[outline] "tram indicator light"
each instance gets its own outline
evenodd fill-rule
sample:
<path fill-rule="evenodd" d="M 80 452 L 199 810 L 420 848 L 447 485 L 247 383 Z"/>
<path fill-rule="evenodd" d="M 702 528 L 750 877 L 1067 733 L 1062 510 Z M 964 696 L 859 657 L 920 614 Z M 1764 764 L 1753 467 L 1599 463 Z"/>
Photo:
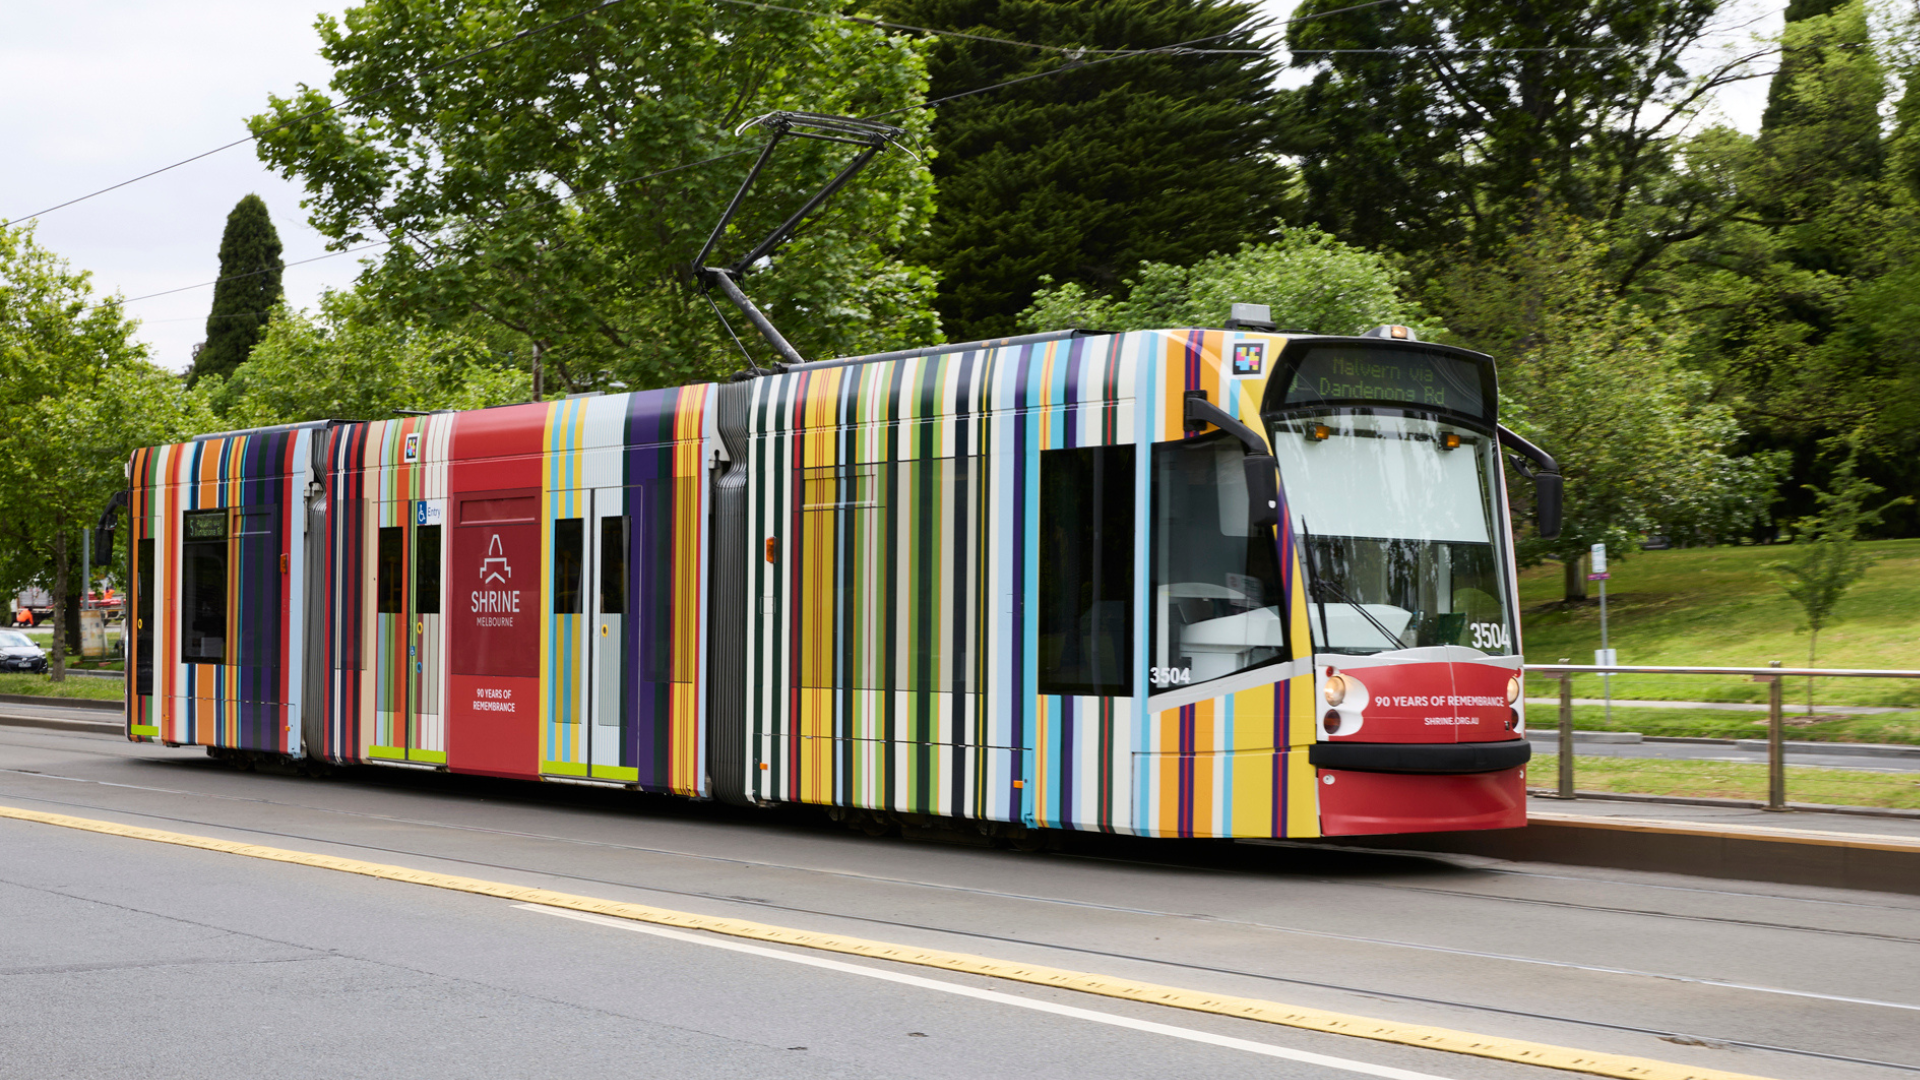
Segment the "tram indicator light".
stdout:
<path fill-rule="evenodd" d="M 1338 706 L 1344 701 L 1347 690 L 1347 680 L 1342 676 L 1335 674 L 1328 677 L 1322 694 L 1329 706 Z"/>

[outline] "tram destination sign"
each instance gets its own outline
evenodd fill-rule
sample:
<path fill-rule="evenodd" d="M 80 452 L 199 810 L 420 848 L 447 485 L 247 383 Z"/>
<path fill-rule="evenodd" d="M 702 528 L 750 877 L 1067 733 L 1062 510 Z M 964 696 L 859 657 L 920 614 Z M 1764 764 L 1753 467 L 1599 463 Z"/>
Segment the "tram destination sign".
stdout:
<path fill-rule="evenodd" d="M 1413 409 L 1444 410 L 1491 422 L 1493 415 L 1494 385 L 1489 363 L 1430 349 L 1380 348 L 1356 344 L 1312 345 L 1289 357 L 1280 408 L 1330 403 L 1365 403 Z"/>

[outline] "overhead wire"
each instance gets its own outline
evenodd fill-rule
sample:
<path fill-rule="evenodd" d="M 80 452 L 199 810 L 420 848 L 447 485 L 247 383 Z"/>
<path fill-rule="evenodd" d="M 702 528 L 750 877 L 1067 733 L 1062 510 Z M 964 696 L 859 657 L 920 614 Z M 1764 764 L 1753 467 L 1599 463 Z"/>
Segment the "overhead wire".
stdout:
<path fill-rule="evenodd" d="M 722 3 L 848 21 L 887 28 L 1062 52 L 1070 58 L 1066 65 L 863 117 L 870 120 L 918 110 L 1044 78 L 1082 70 L 1118 60 L 1151 55 L 1196 55 L 1212 52 L 1257 52 L 1265 50 L 1199 50 L 1192 47 L 1245 32 L 1240 29 L 1164 46 L 1125 50 L 1092 50 L 1077 46 L 1053 46 L 889 22 L 870 18 L 796 8 L 754 0 L 716 0 Z M 431 66 L 423 75 L 487 53 L 617 4 L 624 0 L 605 0 L 593 7 L 508 37 L 485 47 Z M 224 150 L 256 140 L 260 136 L 254 135 L 95 192 L 72 199 L 18 220 L 27 220 L 125 186 Z M 125 299 L 109 298 L 95 307 L 128 304 L 269 273 L 270 267 Z M 605 187 L 620 187 L 751 152 L 740 150 L 611 183 Z M 284 264 L 280 269 L 305 265 L 396 243 L 391 237 Z M 1368 0 L 1362 3 L 1287 19 L 1283 25 L 1395 3 L 1402 0 Z M 276 129 L 342 108 L 366 96 L 352 97 L 281 123 Z M 508 211 L 493 222 L 549 204 L 581 197 L 585 191 L 566 194 Z M 1082 63 L 1076 57 L 1091 51 L 1102 58 Z"/>
<path fill-rule="evenodd" d="M 1146 50 L 1111 50 L 1077 46 L 1059 46 L 907 24 L 834 12 L 814 11 L 756 0 L 715 0 L 721 3 L 764 10 L 806 15 L 923 34 L 1058 52 L 1072 56 L 1091 54 L 1134 55 Z M 336 111 L 382 91 L 515 44 L 552 29 L 576 21 L 625 1 L 603 0 L 588 9 L 519 32 L 485 46 L 448 59 L 401 79 L 394 80 L 366 93 L 343 98 L 322 108 L 291 117 L 265 130 L 272 132 Z M 262 133 L 256 133 L 25 215 L 0 219 L 2 223 L 29 221 L 259 139 Z M 1283 20 L 1281 26 L 1362 9 L 1403 2 L 1399 0 L 1369 0 L 1363 3 Z"/>
<path fill-rule="evenodd" d="M 625 0 L 603 0 L 593 6 L 565 17 L 517 33 L 488 45 L 457 56 L 385 84 L 367 93 L 348 97 L 319 109 L 290 118 L 266 130 L 269 132 L 283 130 L 293 125 L 333 112 L 376 93 L 412 82 L 420 77 L 498 50 L 554 28 L 581 19 Z M 32 220 L 53 212 L 150 178 L 235 147 L 257 141 L 262 133 L 254 133 L 245 138 L 233 141 L 129 179 L 65 201 L 21 217 L 0 219 L 8 223 Z"/>
<path fill-rule="evenodd" d="M 739 150 L 597 186 L 593 191 L 622 187 L 754 152 L 750 150 Z M 94 306 L 123 305 L 140 301 L 274 272 L 274 268 L 264 268 L 221 277 L 196 284 L 125 299 L 110 298 Z M 327 260 L 351 253 L 396 244 L 396 240 L 390 238 L 356 245 L 322 255 L 283 264 L 281 269 Z M 495 224 L 509 217 L 556 203 L 579 198 L 591 192 L 582 191 L 563 194 L 511 209 L 482 224 Z"/>

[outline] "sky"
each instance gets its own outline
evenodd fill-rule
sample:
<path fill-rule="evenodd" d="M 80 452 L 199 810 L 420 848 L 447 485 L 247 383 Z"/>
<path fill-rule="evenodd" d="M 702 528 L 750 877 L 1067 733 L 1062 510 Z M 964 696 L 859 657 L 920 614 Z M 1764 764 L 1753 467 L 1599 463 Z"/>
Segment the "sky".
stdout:
<path fill-rule="evenodd" d="M 323 87 L 331 71 L 317 55 L 316 15 L 323 10 L 339 15 L 346 3 L 319 8 L 284 0 L 199 0 L 192 4 L 137 0 L 64 0 L 10 5 L 8 33 L 0 41 L 0 145 L 8 151 L 0 176 L 0 220 L 18 221 L 49 207 L 246 137 L 245 117 L 265 110 L 268 94 L 290 95 L 300 83 Z M 42 216 L 36 240 L 92 276 L 97 295 L 123 295 L 155 362 L 176 372 L 188 366 L 194 344 L 203 340 L 226 214 L 249 192 L 265 199 L 291 263 L 327 254 L 324 238 L 306 224 L 300 186 L 266 170 L 247 143 Z M 312 307 L 324 289 L 351 286 L 361 255 L 345 254 L 285 270 L 286 297 L 295 307 Z M 1784 5 L 1770 0 L 1734 0 L 1723 20 L 1727 43 L 1778 30 Z M 1718 103 L 1727 120 L 1753 131 L 1764 103 L 1764 79 L 1741 85 Z M 1260 0 L 1276 21 L 1286 19 L 1299 0 Z M 1305 82 L 1306 74 L 1290 70 L 1283 83 Z"/>

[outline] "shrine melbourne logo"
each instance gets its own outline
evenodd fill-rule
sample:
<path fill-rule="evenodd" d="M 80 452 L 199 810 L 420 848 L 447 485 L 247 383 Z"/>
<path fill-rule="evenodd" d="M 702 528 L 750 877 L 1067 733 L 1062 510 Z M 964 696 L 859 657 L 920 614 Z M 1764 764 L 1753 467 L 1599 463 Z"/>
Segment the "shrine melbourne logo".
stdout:
<path fill-rule="evenodd" d="M 512 569 L 505 555 L 500 535 L 496 533 L 491 536 L 487 552 L 479 567 L 482 588 L 473 590 L 470 597 L 472 613 L 478 616 L 477 625 L 484 627 L 511 627 L 521 608 L 521 590 L 505 588 L 488 588 L 487 586 L 507 586 L 512 575 Z"/>

